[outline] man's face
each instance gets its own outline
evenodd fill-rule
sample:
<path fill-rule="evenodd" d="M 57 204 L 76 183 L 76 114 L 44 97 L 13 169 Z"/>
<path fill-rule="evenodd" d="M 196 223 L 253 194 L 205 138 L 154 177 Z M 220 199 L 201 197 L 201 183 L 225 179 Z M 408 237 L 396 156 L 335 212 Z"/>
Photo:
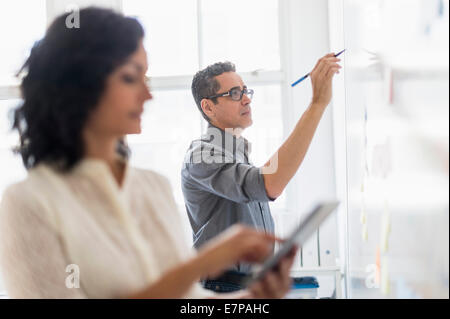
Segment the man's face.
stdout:
<path fill-rule="evenodd" d="M 238 129 L 245 129 L 249 127 L 253 124 L 252 118 L 251 101 L 249 97 L 245 94 L 244 94 L 241 101 L 235 101 L 229 96 L 221 97 L 217 98 L 218 105 L 211 103 L 212 107 L 212 116 L 210 117 L 212 124 L 222 129 L 229 128 Z M 236 72 L 226 72 L 215 78 L 221 86 L 217 94 L 225 93 L 236 87 L 242 90 L 246 87 L 241 77 Z"/>

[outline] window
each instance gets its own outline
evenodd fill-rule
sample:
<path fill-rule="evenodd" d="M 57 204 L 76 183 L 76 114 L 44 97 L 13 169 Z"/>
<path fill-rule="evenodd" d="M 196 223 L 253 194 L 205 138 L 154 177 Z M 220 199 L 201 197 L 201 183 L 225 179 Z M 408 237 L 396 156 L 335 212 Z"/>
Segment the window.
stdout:
<path fill-rule="evenodd" d="M 134 16 L 140 20 L 146 29 L 146 46 L 149 57 L 149 74 L 152 78 L 153 93 L 155 100 L 149 103 L 144 118 L 143 135 L 128 138 L 134 155 L 132 161 L 137 165 L 158 170 L 168 176 L 174 189 L 176 201 L 184 211 L 184 202 L 181 190 L 180 171 L 185 152 L 192 140 L 199 137 L 206 124 L 196 106 L 190 91 L 190 87 L 193 75 L 199 70 L 213 63 L 227 60 L 236 64 L 237 69 L 249 87 L 257 90 L 252 104 L 255 124 L 246 134 L 253 145 L 252 160 L 255 164 L 263 165 L 282 143 L 283 123 L 281 111 L 282 97 L 282 83 L 278 20 L 278 0 L 243 1 L 231 0 L 226 3 L 214 0 L 203 1 L 197 0 L 171 0 L 163 3 L 156 1 L 123 0 L 123 10 L 125 14 Z M 274 204 L 274 208 L 284 209 L 284 197 Z"/>
<path fill-rule="evenodd" d="M 2 58 L 0 60 L 0 165 L 1 169 L 0 188 L 0 199 L 7 186 L 25 177 L 26 173 L 19 156 L 12 154 L 12 147 L 17 145 L 18 138 L 17 134 L 11 133 L 12 119 L 12 109 L 16 107 L 20 104 L 15 87 L 17 84 L 17 80 L 15 76 L 25 61 L 34 43 L 44 36 L 46 25 L 46 0 L 31 1 L 23 0 L 17 1 L 6 1 L 0 2 L 0 33 Z"/>
<path fill-rule="evenodd" d="M 167 0 L 163 1 L 157 0 L 144 1 L 140 0 L 123 0 L 123 10 L 124 14 L 136 17 L 143 25 L 146 32 L 145 45 L 148 52 L 149 64 L 149 71 L 153 77 L 160 76 L 189 75 L 194 73 L 198 70 L 197 29 L 197 0 Z"/>
<path fill-rule="evenodd" d="M 41 38 L 45 34 L 46 20 L 46 0 L 40 0 L 30 1 L 26 0 L 19 0 L 15 1 L 0 1 L 0 50 L 2 54 L 0 61 L 0 85 L 7 85 L 16 84 L 15 75 L 23 64 L 31 49 L 33 43 Z"/>
<path fill-rule="evenodd" d="M 201 49 L 204 59 L 202 67 L 220 61 L 228 60 L 236 63 L 239 72 L 249 72 L 257 70 L 280 70 L 280 53 L 278 23 L 278 0 L 248 0 L 244 1 L 236 0 L 229 0 L 225 2 L 218 0 L 201 1 L 201 15 L 202 22 L 200 31 L 203 41 Z"/>
<path fill-rule="evenodd" d="M 19 155 L 13 155 L 12 148 L 18 143 L 18 135 L 11 132 L 12 118 L 13 115 L 12 110 L 20 104 L 20 100 L 12 100 L 0 101 L 0 165 L 1 169 L 0 190 L 0 201 L 3 193 L 7 186 L 25 177 L 26 173 Z"/>
<path fill-rule="evenodd" d="M 283 140 L 283 127 L 281 105 L 282 90 L 280 85 L 257 85 L 252 87 L 256 91 L 252 103 L 252 109 L 254 125 L 244 132 L 244 136 L 252 143 L 251 159 L 254 165 L 260 167 L 264 165 L 280 146 Z M 272 209 L 286 209 L 286 198 L 284 194 L 274 202 L 270 204 Z"/>
<path fill-rule="evenodd" d="M 131 163 L 137 167 L 152 169 L 168 177 L 171 183 L 176 201 L 180 207 L 184 206 L 184 201 L 181 189 L 181 168 L 185 153 L 189 146 L 191 141 L 197 138 L 201 135 L 201 119 L 198 115 L 198 112 L 193 100 L 190 90 L 158 90 L 153 92 L 154 99 L 146 104 L 142 124 L 142 134 L 134 136 L 129 136 L 128 141 L 132 150 Z"/>

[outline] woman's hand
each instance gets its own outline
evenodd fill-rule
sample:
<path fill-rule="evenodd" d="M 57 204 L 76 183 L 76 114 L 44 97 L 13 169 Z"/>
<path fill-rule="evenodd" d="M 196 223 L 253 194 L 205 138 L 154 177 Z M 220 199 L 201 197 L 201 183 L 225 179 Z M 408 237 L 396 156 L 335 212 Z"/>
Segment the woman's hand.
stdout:
<path fill-rule="evenodd" d="M 272 235 L 241 226 L 234 226 L 220 236 L 213 240 L 199 252 L 199 257 L 204 267 L 204 276 L 209 277 L 216 277 L 230 266 L 238 262 L 245 262 L 256 263 L 264 261 L 272 252 L 274 243 L 281 240 Z M 246 290 L 237 293 L 223 294 L 221 297 L 233 299 L 241 298 L 262 299 L 283 298 L 291 288 L 290 271 L 298 248 L 294 248 L 287 256 L 283 258 L 275 269 L 267 273 L 262 280 L 253 284 Z"/>
<path fill-rule="evenodd" d="M 202 278 L 218 276 L 230 266 L 238 262 L 246 262 L 255 263 L 264 261 L 272 252 L 273 244 L 277 241 L 282 241 L 271 235 L 241 226 L 234 226 L 205 245 L 196 256 L 169 270 L 158 279 L 145 289 L 127 297 L 130 298 L 182 298 L 195 282 Z M 224 298 L 279 298 L 285 295 L 290 286 L 289 271 L 296 253 L 292 251 L 292 254 L 281 261 L 277 269 L 269 273 L 261 281 L 254 284 L 247 290 L 232 294 L 220 294 Z"/>
<path fill-rule="evenodd" d="M 238 292 L 221 294 L 219 298 L 230 299 L 277 299 L 282 298 L 290 291 L 292 284 L 292 280 L 290 277 L 290 270 L 297 252 L 297 248 L 293 248 L 291 252 L 281 260 L 276 268 L 266 274 L 263 279 L 251 285 L 248 289 Z"/>
<path fill-rule="evenodd" d="M 242 226 L 238 225 L 232 227 L 222 234 L 212 240 L 201 249 L 198 254 L 203 273 L 202 278 L 210 277 L 213 278 L 218 276 L 230 266 L 239 262 L 257 263 L 263 261 L 272 253 L 274 243 L 279 240 L 274 236 L 266 233 Z"/>
<path fill-rule="evenodd" d="M 290 277 L 290 270 L 294 261 L 295 256 L 297 252 L 296 248 L 291 251 L 289 255 L 282 259 L 275 270 L 268 272 L 262 280 L 251 285 L 248 290 L 249 294 L 247 297 L 253 299 L 268 299 L 283 298 L 290 290 L 292 285 L 292 281 Z"/>

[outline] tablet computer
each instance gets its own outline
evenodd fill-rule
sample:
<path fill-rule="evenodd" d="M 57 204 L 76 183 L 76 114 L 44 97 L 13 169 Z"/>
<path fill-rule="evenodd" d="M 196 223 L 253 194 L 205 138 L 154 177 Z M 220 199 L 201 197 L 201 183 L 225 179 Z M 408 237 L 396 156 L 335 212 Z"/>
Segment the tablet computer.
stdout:
<path fill-rule="evenodd" d="M 245 288 L 255 281 L 261 280 L 267 272 L 275 268 L 281 259 L 291 252 L 294 246 L 300 247 L 304 245 L 307 240 L 319 227 L 326 218 L 338 207 L 339 203 L 338 201 L 333 201 L 329 202 L 325 202 L 318 205 L 303 218 L 299 225 L 291 234 L 285 242 L 283 242 L 279 250 L 265 261 L 260 269 L 253 273 L 242 282 L 242 284 Z"/>

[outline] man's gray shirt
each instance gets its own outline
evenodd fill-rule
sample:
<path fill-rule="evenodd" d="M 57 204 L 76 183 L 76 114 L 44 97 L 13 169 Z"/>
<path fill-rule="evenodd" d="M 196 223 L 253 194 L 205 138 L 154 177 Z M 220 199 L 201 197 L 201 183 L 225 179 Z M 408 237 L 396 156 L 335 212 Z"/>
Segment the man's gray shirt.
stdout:
<path fill-rule="evenodd" d="M 210 125 L 206 133 L 201 139 L 193 141 L 185 157 L 182 170 L 182 189 L 184 196 L 186 208 L 193 232 L 194 246 L 198 248 L 234 224 L 242 224 L 274 234 L 274 224 L 268 203 L 271 199 L 267 196 L 263 176 L 260 172 L 260 168 L 253 166 L 248 159 L 249 144 L 243 137 L 237 138 L 227 131 L 226 132 Z M 251 270 L 249 264 L 239 264 L 230 269 L 247 273 Z"/>

